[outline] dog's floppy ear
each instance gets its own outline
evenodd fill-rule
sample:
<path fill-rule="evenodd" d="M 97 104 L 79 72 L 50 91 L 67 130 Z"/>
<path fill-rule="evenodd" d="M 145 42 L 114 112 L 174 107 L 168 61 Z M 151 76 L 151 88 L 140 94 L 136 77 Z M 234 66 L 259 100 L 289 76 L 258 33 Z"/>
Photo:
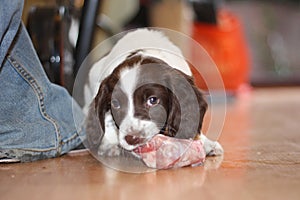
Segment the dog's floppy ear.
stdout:
<path fill-rule="evenodd" d="M 87 117 L 85 121 L 86 136 L 86 140 L 83 142 L 85 146 L 89 148 L 91 152 L 97 153 L 99 147 L 102 139 L 104 135 L 104 132 L 99 122 L 99 117 L 98 119 L 97 113 L 95 109 L 95 101 L 93 101 L 90 106 L 89 109 Z"/>
<path fill-rule="evenodd" d="M 197 131 L 197 133 L 201 133 L 202 126 L 204 117 L 205 114 L 208 106 L 207 103 L 204 98 L 202 93 L 199 89 L 195 84 L 193 80 L 192 86 L 198 101 L 198 103 L 200 115 Z"/>
<path fill-rule="evenodd" d="M 85 146 L 89 147 L 90 151 L 94 152 L 97 154 L 98 149 L 104 135 L 105 131 L 105 114 L 109 109 L 110 96 L 108 84 L 108 79 L 104 79 L 99 88 L 98 92 L 96 96 L 92 102 L 89 107 L 88 114 L 85 122 L 86 130 L 86 139 L 84 142 Z"/>
<path fill-rule="evenodd" d="M 97 117 L 99 121 L 97 122 L 101 124 L 100 125 L 103 131 L 104 134 L 105 130 L 105 124 L 104 119 L 105 121 L 105 115 L 109 110 L 110 109 L 111 93 L 109 87 L 109 78 L 105 78 L 107 79 L 104 79 L 100 86 L 97 94 L 94 100 L 94 107 L 96 114 Z"/>
<path fill-rule="evenodd" d="M 197 134 L 201 132 L 202 125 L 205 112 L 207 108 L 207 104 L 203 97 L 202 93 L 196 86 L 192 77 L 185 74 L 178 70 L 175 69 L 170 72 L 169 82 L 168 86 L 171 94 L 169 94 L 171 101 L 169 109 L 169 113 L 166 128 L 167 126 L 168 134 L 166 135 L 173 136 L 180 138 L 194 138 Z M 197 121 L 197 123 L 194 122 Z"/>

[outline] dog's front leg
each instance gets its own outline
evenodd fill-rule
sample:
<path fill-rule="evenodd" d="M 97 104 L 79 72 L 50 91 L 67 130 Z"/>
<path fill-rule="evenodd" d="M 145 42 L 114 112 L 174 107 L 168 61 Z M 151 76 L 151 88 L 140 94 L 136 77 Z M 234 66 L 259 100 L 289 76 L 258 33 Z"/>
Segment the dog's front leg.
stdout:
<path fill-rule="evenodd" d="M 117 128 L 110 112 L 107 112 L 105 116 L 105 132 L 103 138 L 101 142 L 98 150 L 98 154 L 102 156 L 116 156 L 120 155 L 121 151 L 121 148 L 119 147 L 118 130 Z"/>

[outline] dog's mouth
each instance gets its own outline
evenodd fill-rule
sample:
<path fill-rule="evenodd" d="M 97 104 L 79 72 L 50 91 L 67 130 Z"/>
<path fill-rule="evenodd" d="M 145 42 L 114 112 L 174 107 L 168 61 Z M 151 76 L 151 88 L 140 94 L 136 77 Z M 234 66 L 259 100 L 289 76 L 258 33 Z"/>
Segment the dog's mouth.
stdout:
<path fill-rule="evenodd" d="M 129 151 L 144 153 L 149 152 L 154 150 L 155 144 L 152 140 L 152 139 L 156 134 L 150 137 L 143 137 L 139 135 L 129 135 L 131 134 L 124 136 L 124 140 L 121 141 L 120 145 L 125 149 Z"/>
<path fill-rule="evenodd" d="M 128 144 L 133 146 L 145 143 L 146 142 L 146 138 L 145 137 L 135 136 L 137 135 L 132 135 L 128 134 L 130 135 L 126 135 L 124 139 L 125 139 L 125 140 Z"/>

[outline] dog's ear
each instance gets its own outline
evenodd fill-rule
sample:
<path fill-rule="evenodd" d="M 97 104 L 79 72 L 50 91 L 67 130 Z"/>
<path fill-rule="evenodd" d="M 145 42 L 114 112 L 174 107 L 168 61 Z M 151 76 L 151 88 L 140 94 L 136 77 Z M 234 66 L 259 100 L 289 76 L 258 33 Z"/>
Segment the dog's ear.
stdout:
<path fill-rule="evenodd" d="M 97 117 L 99 120 L 100 125 L 103 132 L 104 134 L 105 132 L 105 115 L 110 109 L 111 93 L 109 87 L 109 78 L 107 78 L 103 80 L 100 86 L 97 94 L 94 100 L 94 107 Z"/>
<path fill-rule="evenodd" d="M 194 81 L 193 80 L 192 86 L 196 96 L 198 103 L 200 115 L 197 131 L 197 133 L 201 133 L 202 126 L 204 117 L 208 106 L 207 103 L 204 98 L 202 93 L 199 88 L 195 85 Z"/>
<path fill-rule="evenodd" d="M 202 93 L 197 87 L 194 82 L 193 77 L 187 75 L 178 70 L 173 69 L 170 74 L 169 86 L 170 93 L 169 95 L 171 99 L 168 118 L 166 128 L 167 126 L 168 134 L 166 135 L 173 136 L 177 138 L 194 138 L 197 134 L 201 132 L 202 125 L 204 116 L 207 108 L 207 104 L 203 97 Z M 197 121 L 197 123 L 194 122 Z"/>
<path fill-rule="evenodd" d="M 95 99 L 91 104 L 89 108 L 88 114 L 85 121 L 86 140 L 82 142 L 84 143 L 84 145 L 90 149 L 90 151 L 97 154 L 97 152 L 101 142 L 104 135 L 104 130 L 102 129 L 100 124 L 99 121 L 98 115 L 95 109 Z"/>
<path fill-rule="evenodd" d="M 109 97 L 110 99 L 109 92 L 108 83 L 108 79 L 105 79 L 100 86 L 98 92 L 96 96 L 89 107 L 89 109 L 87 117 L 85 122 L 86 134 L 86 139 L 83 144 L 89 148 L 91 152 L 97 153 L 99 147 L 105 132 L 105 114 L 109 109 L 109 101 L 110 103 Z"/>

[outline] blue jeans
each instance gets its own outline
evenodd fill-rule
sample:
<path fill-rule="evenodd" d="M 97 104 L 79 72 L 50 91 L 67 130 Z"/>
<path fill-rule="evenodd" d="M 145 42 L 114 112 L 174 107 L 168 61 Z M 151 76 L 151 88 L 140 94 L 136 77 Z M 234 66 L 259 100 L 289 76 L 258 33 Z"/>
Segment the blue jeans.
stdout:
<path fill-rule="evenodd" d="M 42 67 L 24 26 L 21 22 L 21 17 L 23 4 L 22 0 L 1 1 L 0 8 L 0 111 L 0 160 L 4 158 L 16 159 L 23 162 L 55 157 L 59 156 L 78 146 L 81 142 L 81 137 L 84 137 L 84 132 L 80 127 L 75 125 L 73 114 L 76 115 L 77 124 L 84 120 L 84 116 L 81 109 L 64 88 L 51 83 L 48 79 Z"/>

